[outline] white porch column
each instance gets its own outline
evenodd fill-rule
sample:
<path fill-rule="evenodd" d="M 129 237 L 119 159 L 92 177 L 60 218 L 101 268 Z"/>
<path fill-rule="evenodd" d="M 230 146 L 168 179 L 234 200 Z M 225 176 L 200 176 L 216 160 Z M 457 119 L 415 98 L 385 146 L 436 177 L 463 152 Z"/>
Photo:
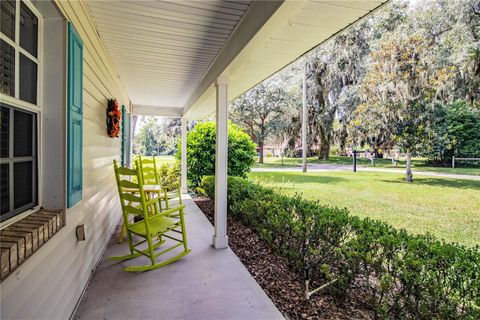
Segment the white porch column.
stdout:
<path fill-rule="evenodd" d="M 228 150 L 228 131 L 227 127 L 228 113 L 228 100 L 227 95 L 228 79 L 223 77 L 218 77 L 215 84 L 216 88 L 216 153 L 215 176 L 215 212 L 214 231 L 212 244 L 215 249 L 228 247 L 228 238 L 226 233 L 227 229 L 227 172 Z"/>
<path fill-rule="evenodd" d="M 303 82 L 303 102 L 302 125 L 302 164 L 303 172 L 307 172 L 307 129 L 308 121 L 307 98 L 307 84 L 306 80 L 307 76 L 307 64 L 306 62 L 304 67 Z"/>
<path fill-rule="evenodd" d="M 186 192 L 187 194 L 187 119 L 183 117 L 181 119 L 181 192 L 185 194 Z"/>

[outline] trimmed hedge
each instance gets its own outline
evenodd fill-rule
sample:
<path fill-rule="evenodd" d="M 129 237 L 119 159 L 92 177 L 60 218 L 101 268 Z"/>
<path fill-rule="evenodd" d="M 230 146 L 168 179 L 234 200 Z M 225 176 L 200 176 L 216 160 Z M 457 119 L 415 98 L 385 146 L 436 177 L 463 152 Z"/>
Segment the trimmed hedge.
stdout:
<path fill-rule="evenodd" d="M 315 201 L 304 200 L 298 195 L 291 197 L 241 178 L 228 177 L 228 213 L 257 231 L 261 238 L 269 244 L 276 253 L 285 257 L 301 277 L 306 265 L 310 266 L 312 281 L 318 285 L 333 279 L 339 279 L 326 289 L 340 301 L 346 298 L 349 291 L 360 290 L 367 298 L 377 318 L 451 319 L 455 318 L 480 319 L 480 247 L 469 248 L 456 244 L 445 243 L 429 235 L 412 235 L 403 230 L 398 230 L 385 223 L 369 219 L 363 219 L 350 215 L 347 210 L 321 205 Z M 202 179 L 201 189 L 210 198 L 214 198 L 214 178 L 209 176 Z"/>

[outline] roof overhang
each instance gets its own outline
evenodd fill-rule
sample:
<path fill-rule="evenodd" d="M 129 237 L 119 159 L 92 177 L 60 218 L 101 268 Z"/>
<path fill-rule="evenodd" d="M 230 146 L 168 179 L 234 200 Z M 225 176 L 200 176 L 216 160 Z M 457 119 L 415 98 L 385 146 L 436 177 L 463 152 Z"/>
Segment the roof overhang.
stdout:
<path fill-rule="evenodd" d="M 318 0 L 316 1 L 286 1 L 281 4 L 270 17 L 241 49 L 233 43 L 228 42 L 214 63 L 188 100 L 184 107 L 183 114 L 186 118 L 198 119 L 211 115 L 215 110 L 215 95 L 214 80 L 220 76 L 228 77 L 230 81 L 228 94 L 230 101 L 289 64 L 305 53 L 375 10 L 388 1 L 332 1 Z M 225 51 L 231 54 L 236 51 L 233 59 L 221 58 Z"/>

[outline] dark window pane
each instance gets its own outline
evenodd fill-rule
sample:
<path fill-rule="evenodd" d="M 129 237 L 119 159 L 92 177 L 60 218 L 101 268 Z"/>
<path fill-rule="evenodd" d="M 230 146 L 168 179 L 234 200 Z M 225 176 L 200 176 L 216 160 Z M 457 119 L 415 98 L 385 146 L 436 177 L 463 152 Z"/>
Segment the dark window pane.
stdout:
<path fill-rule="evenodd" d="M 31 114 L 16 110 L 14 110 L 14 124 L 13 128 L 14 132 L 14 157 L 33 156 L 33 126 L 34 116 Z"/>
<path fill-rule="evenodd" d="M 14 48 L 4 41 L 0 39 L 0 92 L 11 96 L 15 96 L 15 52 Z"/>
<path fill-rule="evenodd" d="M 0 21 L 1 27 L 1 32 L 11 39 L 11 40 L 15 41 L 15 9 L 16 11 L 15 1 L 11 0 L 1 0 L 1 17 Z"/>
<path fill-rule="evenodd" d="M 37 57 L 38 30 L 38 19 L 28 7 L 25 3 L 22 2 L 20 10 L 20 46 L 34 56 Z"/>
<path fill-rule="evenodd" d="M 10 109 L 2 106 L 1 108 L 0 106 L 0 157 L 3 158 L 8 158 L 9 156 L 9 129 L 10 113 Z"/>
<path fill-rule="evenodd" d="M 33 198 L 33 161 L 29 161 L 25 162 L 20 162 L 14 163 L 14 210 L 28 204 L 33 204 L 34 199 Z"/>
<path fill-rule="evenodd" d="M 1 164 L 0 167 L 0 214 L 2 215 L 9 212 L 9 165 L 7 164 Z"/>
<path fill-rule="evenodd" d="M 35 105 L 37 101 L 37 64 L 22 54 L 20 54 L 20 99 L 27 101 Z"/>

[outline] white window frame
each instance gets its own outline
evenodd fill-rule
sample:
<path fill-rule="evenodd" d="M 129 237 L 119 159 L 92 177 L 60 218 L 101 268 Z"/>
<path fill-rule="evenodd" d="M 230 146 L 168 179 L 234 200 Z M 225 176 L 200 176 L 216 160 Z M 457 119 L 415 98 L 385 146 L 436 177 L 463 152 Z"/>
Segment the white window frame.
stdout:
<path fill-rule="evenodd" d="M 14 48 L 15 52 L 15 96 L 10 96 L 6 94 L 0 94 L 0 101 L 6 104 L 21 110 L 32 112 L 36 114 L 35 134 L 37 151 L 36 154 L 36 170 L 37 176 L 36 180 L 37 200 L 37 204 L 34 208 L 28 209 L 0 223 L 0 230 L 15 222 L 22 219 L 38 210 L 42 205 L 43 194 L 42 181 L 42 138 L 43 138 L 41 129 L 43 89 L 42 83 L 43 67 L 42 60 L 43 48 L 43 16 L 31 2 L 30 0 L 15 0 L 15 41 L 13 41 L 7 36 L 0 32 L 0 38 Z M 19 77 L 20 73 L 20 53 L 24 54 L 28 58 L 37 63 L 37 94 L 36 105 L 19 98 L 20 81 Z M 37 40 L 37 56 L 36 58 L 20 46 L 20 7 L 21 1 L 27 6 L 37 18 L 38 23 Z"/>

